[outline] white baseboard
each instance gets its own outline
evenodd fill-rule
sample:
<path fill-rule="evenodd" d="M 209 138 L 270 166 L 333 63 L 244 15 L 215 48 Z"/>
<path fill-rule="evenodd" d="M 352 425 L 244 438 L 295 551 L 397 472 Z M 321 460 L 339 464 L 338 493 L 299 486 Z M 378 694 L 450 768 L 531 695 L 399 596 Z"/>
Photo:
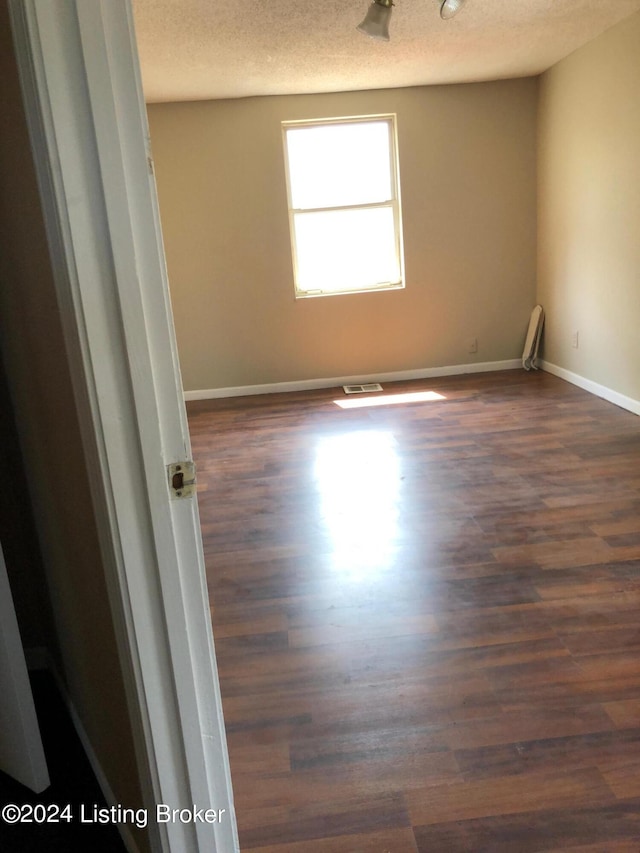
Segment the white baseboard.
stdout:
<path fill-rule="evenodd" d="M 573 372 L 543 360 L 539 363 L 542 369 L 618 406 L 635 414 L 640 416 L 640 401 L 634 399 L 622 394 Z"/>
<path fill-rule="evenodd" d="M 347 384 L 361 384 L 375 382 L 392 382 L 455 375 L 490 372 L 504 370 L 522 368 L 521 358 L 501 361 L 464 364 L 364 375 L 356 375 L 266 384 L 188 391 L 183 392 L 185 401 L 189 401 L 310 390 L 337 387 Z"/>
<path fill-rule="evenodd" d="M 42 646 L 24 650 L 29 670 L 47 670 L 52 676 L 70 716 L 74 727 L 107 804 L 110 807 L 119 804 L 102 768 L 71 698 L 48 650 Z M 126 824 L 117 824 L 118 831 L 128 852 L 133 853 L 140 853 L 139 848 L 134 839 L 129 828 Z"/>

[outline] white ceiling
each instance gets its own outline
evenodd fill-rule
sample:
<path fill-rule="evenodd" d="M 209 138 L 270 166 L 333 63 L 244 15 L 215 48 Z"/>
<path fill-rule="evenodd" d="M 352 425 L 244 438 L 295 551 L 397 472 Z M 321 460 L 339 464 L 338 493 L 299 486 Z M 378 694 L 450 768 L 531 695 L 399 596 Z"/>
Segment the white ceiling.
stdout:
<path fill-rule="evenodd" d="M 133 0 L 145 95 L 148 102 L 229 98 L 262 95 L 344 91 L 498 79 L 536 75 L 640 8 L 640 0 L 469 0 L 456 19 L 441 21 L 436 0 L 398 0 L 392 14 L 390 43 L 372 40 L 354 29 L 363 17 L 370 0 L 168 0 Z"/>

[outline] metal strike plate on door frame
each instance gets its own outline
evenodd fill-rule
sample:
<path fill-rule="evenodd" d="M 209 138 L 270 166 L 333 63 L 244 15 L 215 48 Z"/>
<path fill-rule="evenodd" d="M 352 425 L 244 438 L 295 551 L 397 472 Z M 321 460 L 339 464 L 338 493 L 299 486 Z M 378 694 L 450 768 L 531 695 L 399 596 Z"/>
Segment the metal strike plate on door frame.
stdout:
<path fill-rule="evenodd" d="M 168 473 L 169 487 L 172 499 L 179 499 L 191 497 L 196 492 L 196 470 L 194 461 L 189 460 L 187 461 L 172 463 L 167 466 Z"/>

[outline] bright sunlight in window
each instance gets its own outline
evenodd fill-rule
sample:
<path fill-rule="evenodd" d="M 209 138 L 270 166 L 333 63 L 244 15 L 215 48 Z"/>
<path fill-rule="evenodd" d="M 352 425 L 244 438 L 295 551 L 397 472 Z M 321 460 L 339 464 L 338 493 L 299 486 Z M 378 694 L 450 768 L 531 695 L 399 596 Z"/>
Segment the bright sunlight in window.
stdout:
<path fill-rule="evenodd" d="M 395 116 L 387 115 L 369 117 L 307 122 L 285 122 L 283 126 L 295 288 L 297 296 L 313 296 L 403 287 L 399 186 L 396 147 Z"/>

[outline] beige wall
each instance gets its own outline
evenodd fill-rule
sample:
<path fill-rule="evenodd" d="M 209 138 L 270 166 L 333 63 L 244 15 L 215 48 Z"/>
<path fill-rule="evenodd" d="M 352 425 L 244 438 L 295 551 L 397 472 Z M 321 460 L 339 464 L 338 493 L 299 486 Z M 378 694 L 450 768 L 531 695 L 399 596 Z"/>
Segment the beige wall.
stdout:
<path fill-rule="evenodd" d="M 541 78 L 539 114 L 539 298 L 547 312 L 544 352 L 545 360 L 640 401 L 640 109 L 640 14 L 635 14 L 561 62 Z M 572 332 L 579 331 L 579 349 L 571 347 Z"/>
<path fill-rule="evenodd" d="M 38 596 L 20 606 L 23 636 L 48 645 L 96 754 L 119 803 L 139 808 L 141 799 L 131 731 L 97 537 L 61 325 L 9 31 L 7 10 L 5 2 L 0 3 L 0 236 L 0 337 L 3 359 L 25 462 L 27 480 L 47 578 L 46 588 L 36 565 L 25 561 L 20 565 L 21 583 L 13 589 L 23 601 L 28 586 L 38 586 Z M 40 611 L 42 598 L 53 613 L 53 626 L 43 634 L 41 625 L 28 624 Z M 147 836 L 141 832 L 137 834 L 144 850 Z"/>
<path fill-rule="evenodd" d="M 305 96 L 266 97 L 224 101 L 149 105 L 149 115 L 175 320 L 185 389 L 192 390 L 394 371 L 519 357 L 535 292 L 536 190 L 536 80 L 530 79 L 481 84 Z M 281 120 L 397 112 L 407 289 L 400 291 L 294 300 L 281 131 Z M 468 339 L 477 337 L 478 355 L 468 355 Z"/>

